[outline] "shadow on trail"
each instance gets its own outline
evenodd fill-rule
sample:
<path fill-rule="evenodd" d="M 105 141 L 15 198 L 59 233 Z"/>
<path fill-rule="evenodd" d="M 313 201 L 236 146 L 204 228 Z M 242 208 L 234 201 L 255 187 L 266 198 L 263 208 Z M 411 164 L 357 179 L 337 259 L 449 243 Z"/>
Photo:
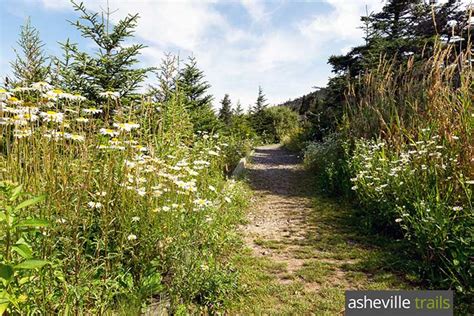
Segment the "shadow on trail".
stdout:
<path fill-rule="evenodd" d="M 252 165 L 249 172 L 250 184 L 255 191 L 265 191 L 268 193 L 283 196 L 310 197 L 314 195 L 314 183 L 310 178 L 304 169 L 301 164 L 301 158 L 294 154 L 280 147 L 272 147 L 270 148 L 260 147 L 255 150 L 251 160 Z"/>
<path fill-rule="evenodd" d="M 344 280 L 340 280 L 347 286 L 352 285 L 356 288 L 375 288 L 379 287 L 396 288 L 410 288 L 414 286 L 414 276 L 417 269 L 416 261 L 408 259 L 414 257 L 404 242 L 382 236 L 370 234 L 361 228 L 361 221 L 356 211 L 347 203 L 320 196 L 316 188 L 315 178 L 311 173 L 304 169 L 298 156 L 280 147 L 274 146 L 256 148 L 249 170 L 250 185 L 254 190 L 263 195 L 270 194 L 286 198 L 272 208 L 272 212 L 285 212 L 289 215 L 288 222 L 295 221 L 300 223 L 292 228 L 288 227 L 290 234 L 279 240 L 271 240 L 274 247 L 276 243 L 284 247 L 291 246 L 299 247 L 294 255 L 313 260 L 329 260 L 337 264 L 344 273 Z M 304 230 L 303 238 L 296 240 L 292 237 L 292 233 Z M 302 208 L 309 208 L 310 212 L 297 212 Z M 358 278 L 365 279 L 363 283 Z"/>

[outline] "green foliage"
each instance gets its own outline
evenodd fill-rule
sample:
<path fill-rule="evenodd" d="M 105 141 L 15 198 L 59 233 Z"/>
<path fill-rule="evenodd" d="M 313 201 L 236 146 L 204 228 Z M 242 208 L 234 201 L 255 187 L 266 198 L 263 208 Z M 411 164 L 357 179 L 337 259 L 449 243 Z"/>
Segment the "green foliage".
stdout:
<path fill-rule="evenodd" d="M 19 313 L 34 302 L 34 297 L 29 295 L 37 295 L 39 292 L 37 288 L 33 293 L 29 292 L 34 288 L 34 279 L 38 277 L 38 271 L 50 262 L 46 260 L 33 258 L 37 253 L 33 247 L 33 241 L 38 239 L 41 234 L 50 224 L 48 221 L 31 216 L 26 213 L 24 209 L 43 201 L 45 196 L 32 197 L 22 202 L 17 202 L 24 194 L 21 185 L 15 185 L 11 182 L 0 182 L 0 282 L 0 314 L 6 313 Z"/>
<path fill-rule="evenodd" d="M 231 101 L 228 94 L 225 94 L 224 98 L 221 101 L 221 107 L 219 111 L 219 118 L 225 125 L 229 126 L 231 124 L 232 114 L 233 116 L 231 105 Z"/>
<path fill-rule="evenodd" d="M 55 66 L 54 83 L 70 91 L 81 93 L 89 99 L 98 102 L 101 98 L 100 93 L 106 91 L 118 92 L 121 97 L 130 96 L 139 86 L 151 68 L 135 68 L 140 52 L 145 46 L 141 44 L 134 44 L 126 47 L 122 43 L 132 36 L 138 20 L 138 14 L 130 15 L 119 21 L 111 28 L 109 9 L 101 14 L 88 12 L 83 3 L 78 4 L 72 1 L 73 6 L 75 11 L 81 14 L 79 20 L 70 23 L 78 29 L 83 37 L 91 39 L 96 47 L 96 55 L 91 55 L 80 50 L 77 44 L 73 44 L 68 40 L 61 44 L 63 51 L 63 59 L 55 58 Z"/>
<path fill-rule="evenodd" d="M 0 212 L 0 264 L 0 277 L 11 282 L 1 288 L 1 304 L 18 313 L 66 314 L 77 313 L 106 314 L 120 311 L 136 313 L 154 297 L 161 297 L 169 303 L 169 313 L 176 313 L 181 305 L 184 310 L 206 310 L 212 313 L 223 309 L 236 290 L 237 273 L 224 259 L 237 247 L 238 238 L 234 230 L 242 218 L 242 212 L 248 200 L 246 191 L 240 184 L 226 179 L 224 174 L 231 158 L 225 155 L 239 153 L 247 144 L 242 139 L 203 132 L 194 134 L 186 98 L 177 91 L 162 103 L 144 102 L 118 103 L 117 111 L 111 112 L 108 120 L 103 120 L 98 109 L 84 108 L 80 111 L 74 110 L 83 106 L 83 99 L 56 89 L 44 93 L 55 97 L 48 105 L 42 101 L 43 91 L 29 90 L 10 92 L 16 97 L 6 101 L 9 107 L 20 108 L 25 99 L 38 107 L 40 119 L 30 122 L 28 133 L 20 123 L 26 118 L 17 116 L 14 111 L 3 111 L 2 116 L 17 122 L 3 126 L 5 146 L 10 152 L 0 157 L 0 178 L 19 181 L 32 192 L 44 192 L 49 198 L 39 207 L 40 198 L 2 202 Z M 19 194 L 21 187 L 14 186 L 7 197 Z M 42 268 L 45 259 L 52 264 Z M 64 122 L 68 122 L 68 130 L 64 131 Z"/>
<path fill-rule="evenodd" d="M 169 100 L 175 93 L 176 89 L 176 84 L 178 73 L 178 58 L 168 52 L 162 60 L 160 65 L 156 71 L 155 71 L 158 82 L 158 86 L 151 86 L 148 93 L 153 99 L 153 101 L 158 102 L 165 102 Z"/>
<path fill-rule="evenodd" d="M 345 194 L 361 207 L 357 214 L 366 228 L 398 238 L 403 236 L 416 252 L 419 260 L 419 276 L 429 282 L 429 287 L 448 287 L 457 289 L 459 302 L 472 300 L 473 291 L 472 248 L 473 225 L 471 163 L 472 151 L 469 139 L 472 134 L 472 64 L 457 62 L 470 58 L 469 28 L 465 14 L 455 0 L 442 5 L 428 6 L 420 1 L 388 1 L 381 12 L 364 17 L 366 36 L 366 43 L 343 56 L 332 56 L 330 61 L 337 76 L 330 80 L 316 121 L 310 112 L 306 116 L 312 121 L 316 139 L 336 129 L 339 136 L 324 137 L 323 142 L 310 143 L 305 152 L 305 162 L 316 173 L 321 189 L 333 194 Z M 332 116 L 337 124 L 329 125 L 319 118 Z"/>
<path fill-rule="evenodd" d="M 178 90 L 184 95 L 186 102 L 186 107 L 189 111 L 192 123 L 195 131 L 205 131 L 209 132 L 214 130 L 218 124 L 218 121 L 211 104 L 212 98 L 207 92 L 211 85 L 206 80 L 203 71 L 198 68 L 196 59 L 193 57 L 189 57 L 187 62 L 184 67 L 179 73 L 178 82 Z"/>
<path fill-rule="evenodd" d="M 50 68 L 47 64 L 48 59 L 44 54 L 43 48 L 44 46 L 40 38 L 39 32 L 35 27 L 31 25 L 31 21 L 29 17 L 24 25 L 21 28 L 20 37 L 17 43 L 22 53 L 20 53 L 15 49 L 16 60 L 10 63 L 14 77 L 15 77 L 13 85 L 18 86 L 27 86 L 36 82 L 46 81 L 50 72 Z"/>
<path fill-rule="evenodd" d="M 419 274 L 430 282 L 429 287 L 448 287 L 455 288 L 461 300 L 469 301 L 473 294 L 472 282 L 473 272 L 470 259 L 473 255 L 472 241 L 474 217 L 472 211 L 472 185 L 470 160 L 472 150 L 468 140 L 472 132 L 472 67 L 468 64 L 459 68 L 442 66 L 457 58 L 463 59 L 465 55 L 448 48 L 435 47 L 435 51 L 430 59 L 418 65 L 414 64 L 411 58 L 405 67 L 394 68 L 394 61 L 381 60 L 379 67 L 361 78 L 357 88 L 351 87 L 348 91 L 345 119 L 340 126 L 343 151 L 334 150 L 331 140 L 319 145 L 310 145 L 306 153 L 306 159 L 310 165 L 315 166 L 319 177 L 323 179 L 323 187 L 336 192 L 343 192 L 347 190 L 348 179 L 351 178 L 355 200 L 361 207 L 360 217 L 367 228 L 399 238 L 403 235 L 416 252 L 420 261 Z"/>
<path fill-rule="evenodd" d="M 304 160 L 305 166 L 316 174 L 317 184 L 320 191 L 330 195 L 338 196 L 347 194 L 350 190 L 350 187 L 348 177 L 349 172 L 346 159 L 347 159 L 347 146 L 339 134 L 331 134 L 326 136 L 323 142 L 311 142 L 306 148 L 304 152 Z"/>
<path fill-rule="evenodd" d="M 263 142 L 268 143 L 279 143 L 286 137 L 298 131 L 300 125 L 297 113 L 287 107 L 281 106 L 262 109 L 260 112 L 251 113 L 250 118 L 251 126 L 262 139 Z"/>
<path fill-rule="evenodd" d="M 457 288 L 458 293 L 473 294 L 472 281 L 474 271 L 469 259 L 474 255 L 472 244 L 474 221 L 472 201 L 472 188 L 462 171 L 456 151 L 444 145 L 440 137 L 427 131 L 419 141 L 406 145 L 401 150 L 395 151 L 382 142 L 377 143 L 361 140 L 356 143 L 355 151 L 350 163 L 353 187 L 372 227 L 403 230 L 407 239 L 413 244 L 424 263 L 422 272 L 428 276 L 433 284 Z"/>

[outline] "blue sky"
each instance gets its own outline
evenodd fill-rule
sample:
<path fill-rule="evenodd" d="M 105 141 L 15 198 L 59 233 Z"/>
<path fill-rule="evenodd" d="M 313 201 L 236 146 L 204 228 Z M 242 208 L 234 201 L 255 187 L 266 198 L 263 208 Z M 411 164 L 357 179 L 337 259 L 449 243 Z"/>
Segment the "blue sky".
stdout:
<path fill-rule="evenodd" d="M 141 61 L 144 66 L 157 66 L 166 51 L 179 54 L 182 59 L 191 54 L 197 58 L 198 64 L 205 72 L 207 79 L 212 86 L 211 92 L 215 98 L 215 104 L 228 92 L 233 101 L 240 100 L 244 106 L 255 102 L 259 84 L 261 85 L 269 101 L 274 104 L 311 92 L 313 86 L 324 86 L 331 73 L 327 60 L 330 55 L 343 53 L 351 47 L 361 43 L 360 16 L 365 14 L 366 7 L 371 11 L 378 11 L 383 5 L 383 0 L 320 0 L 316 1 L 274 0 L 261 1 L 257 0 L 109 0 L 110 9 L 119 9 L 111 18 L 116 21 L 129 13 L 139 13 L 141 17 L 134 41 L 143 43 L 149 46 L 142 51 Z M 9 74 L 9 63 L 14 57 L 13 51 L 20 27 L 29 15 L 34 26 L 39 30 L 48 55 L 61 55 L 58 42 L 69 38 L 86 50 L 91 49 L 91 43 L 81 38 L 76 30 L 66 20 L 75 20 L 77 16 L 68 0 L 2 0 L 3 13 L 0 22 L 0 75 Z M 92 11 L 98 11 L 107 4 L 107 0 L 84 0 L 85 5 Z"/>

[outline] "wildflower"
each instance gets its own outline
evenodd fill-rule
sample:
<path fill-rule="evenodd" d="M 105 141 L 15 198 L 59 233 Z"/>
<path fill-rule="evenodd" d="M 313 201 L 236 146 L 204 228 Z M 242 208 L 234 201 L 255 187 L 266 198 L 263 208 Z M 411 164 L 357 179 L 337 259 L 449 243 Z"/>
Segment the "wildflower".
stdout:
<path fill-rule="evenodd" d="M 95 202 L 91 201 L 89 203 L 88 201 L 88 206 L 93 209 L 98 209 L 102 208 L 103 205 L 99 202 Z"/>
<path fill-rule="evenodd" d="M 87 114 L 98 114 L 103 112 L 101 111 L 103 110 L 99 109 L 93 107 L 91 108 L 83 109 L 82 111 Z"/>
<path fill-rule="evenodd" d="M 107 91 L 99 93 L 99 96 L 105 98 L 118 99 L 120 96 L 121 95 L 117 92 L 110 91 Z"/>
<path fill-rule="evenodd" d="M 194 200 L 194 204 L 195 204 L 200 207 L 204 207 L 210 205 L 210 201 L 203 199 L 199 198 L 199 199 Z"/>
<path fill-rule="evenodd" d="M 140 188 L 136 189 L 137 194 L 140 196 L 144 196 L 146 195 L 146 191 L 145 188 Z"/>
<path fill-rule="evenodd" d="M 89 122 L 89 119 L 81 117 L 77 118 L 76 117 L 76 121 L 80 123 L 85 123 Z"/>
<path fill-rule="evenodd" d="M 85 140 L 85 137 L 81 135 L 77 134 L 71 134 L 69 137 L 70 139 L 75 141 L 82 142 Z"/>
<path fill-rule="evenodd" d="M 130 122 L 126 123 L 114 123 L 113 126 L 119 128 L 117 129 L 123 130 L 129 132 L 133 129 L 136 129 L 140 127 L 140 125 L 136 123 Z"/>
<path fill-rule="evenodd" d="M 139 218 L 141 217 L 136 216 L 132 217 L 131 221 L 132 223 L 137 222 L 141 219 Z"/>
<path fill-rule="evenodd" d="M 197 160 L 192 163 L 195 165 L 204 165 L 209 166 L 210 164 L 210 162 L 201 160 Z"/>
<path fill-rule="evenodd" d="M 127 240 L 132 241 L 136 240 L 137 238 L 137 236 L 133 234 L 129 234 L 127 237 Z"/>
<path fill-rule="evenodd" d="M 45 92 L 52 89 L 53 87 L 49 84 L 46 82 L 42 81 L 31 84 L 31 88 L 32 88 L 41 92 Z"/>
<path fill-rule="evenodd" d="M 29 87 L 17 87 L 11 90 L 14 92 L 25 92 L 33 90 L 33 88 Z"/>
<path fill-rule="evenodd" d="M 19 138 L 19 139 L 31 136 L 32 134 L 32 130 L 30 129 L 23 129 L 19 130 L 15 130 L 13 135 L 15 138 Z"/>
<path fill-rule="evenodd" d="M 119 132 L 115 130 L 111 129 L 102 128 L 99 130 L 100 134 L 104 135 L 115 136 L 119 135 Z"/>
<path fill-rule="evenodd" d="M 78 101 L 79 102 L 87 100 L 87 98 L 78 94 L 73 94 L 75 95 L 72 95 L 71 99 L 74 101 Z"/>
<path fill-rule="evenodd" d="M 171 210 L 171 208 L 167 206 L 163 206 L 162 209 L 162 210 L 166 212 Z"/>
<path fill-rule="evenodd" d="M 5 101 L 9 98 L 11 97 L 11 93 L 7 92 L 8 91 L 2 88 L 0 88 L 0 101 Z"/>
<path fill-rule="evenodd" d="M 215 192 L 216 192 L 216 188 L 214 186 L 210 185 L 208 186 L 210 187 L 208 187 L 210 191 Z"/>
<path fill-rule="evenodd" d="M 399 218 L 395 219 L 395 221 L 396 223 L 400 223 L 402 220 L 402 218 Z"/>
<path fill-rule="evenodd" d="M 64 118 L 64 114 L 59 112 L 52 111 L 48 111 L 46 112 L 40 112 L 40 116 L 44 118 L 42 119 L 47 122 L 54 122 L 58 123 L 62 122 Z"/>
<path fill-rule="evenodd" d="M 216 151 L 210 150 L 209 149 L 208 154 L 214 156 L 218 156 L 219 155 Z"/>
<path fill-rule="evenodd" d="M 228 203 L 231 203 L 231 199 L 227 196 L 225 198 L 224 196 L 224 200 Z"/>
<path fill-rule="evenodd" d="M 463 210 L 463 207 L 459 206 L 455 206 L 451 209 L 454 211 L 459 211 Z"/>

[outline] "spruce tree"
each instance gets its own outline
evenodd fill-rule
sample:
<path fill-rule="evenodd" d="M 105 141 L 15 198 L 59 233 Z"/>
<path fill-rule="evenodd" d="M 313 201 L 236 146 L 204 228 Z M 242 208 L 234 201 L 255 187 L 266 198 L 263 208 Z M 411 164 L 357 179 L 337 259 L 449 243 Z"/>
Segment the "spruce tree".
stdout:
<path fill-rule="evenodd" d="M 234 117 L 235 116 L 239 116 L 243 115 L 244 111 L 241 104 L 240 100 L 238 100 L 235 108 L 233 112 Z"/>
<path fill-rule="evenodd" d="M 14 49 L 16 59 L 10 63 L 11 65 L 14 77 L 13 85 L 18 85 L 27 86 L 35 82 L 46 81 L 49 73 L 49 65 L 47 65 L 48 57 L 45 56 L 43 49 L 44 45 L 40 38 L 39 31 L 31 25 L 31 21 L 29 17 L 25 24 L 21 26 L 20 37 L 17 43 L 21 51 Z"/>
<path fill-rule="evenodd" d="M 212 131 L 217 126 L 218 121 L 211 104 L 213 98 L 208 92 L 210 85 L 205 79 L 204 72 L 197 67 L 197 63 L 195 57 L 189 57 L 187 62 L 179 73 L 178 88 L 179 92 L 183 94 L 195 131 Z"/>
<path fill-rule="evenodd" d="M 259 87 L 258 96 L 254 107 L 253 109 L 253 113 L 256 114 L 261 112 L 269 105 L 265 102 L 267 101 L 262 89 L 260 85 Z"/>
<path fill-rule="evenodd" d="M 232 116 L 231 102 L 230 98 L 228 94 L 225 94 L 224 98 L 221 101 L 221 107 L 219 113 L 219 118 L 225 125 L 229 126 L 231 122 Z"/>
<path fill-rule="evenodd" d="M 80 19 L 70 23 L 79 30 L 84 38 L 92 39 L 96 49 L 94 55 L 81 51 L 77 44 L 73 44 L 69 40 L 61 44 L 63 51 L 63 60 L 56 59 L 56 77 L 59 83 L 66 88 L 80 93 L 92 100 L 100 100 L 100 93 L 109 90 L 118 92 L 122 98 L 133 93 L 145 78 L 147 73 L 152 68 L 135 68 L 140 52 L 145 46 L 141 44 L 123 45 L 125 41 L 132 37 L 139 18 L 138 14 L 128 15 L 111 27 L 110 16 L 112 11 L 108 8 L 100 13 L 90 13 L 82 3 L 71 1 L 75 11 L 81 14 Z"/>
<path fill-rule="evenodd" d="M 259 86 L 258 96 L 255 105 L 251 111 L 251 118 L 250 116 L 252 126 L 257 133 L 257 134 L 262 135 L 265 133 L 266 127 L 268 124 L 268 116 L 265 110 L 268 105 L 266 102 L 266 98 L 261 87 Z"/>

